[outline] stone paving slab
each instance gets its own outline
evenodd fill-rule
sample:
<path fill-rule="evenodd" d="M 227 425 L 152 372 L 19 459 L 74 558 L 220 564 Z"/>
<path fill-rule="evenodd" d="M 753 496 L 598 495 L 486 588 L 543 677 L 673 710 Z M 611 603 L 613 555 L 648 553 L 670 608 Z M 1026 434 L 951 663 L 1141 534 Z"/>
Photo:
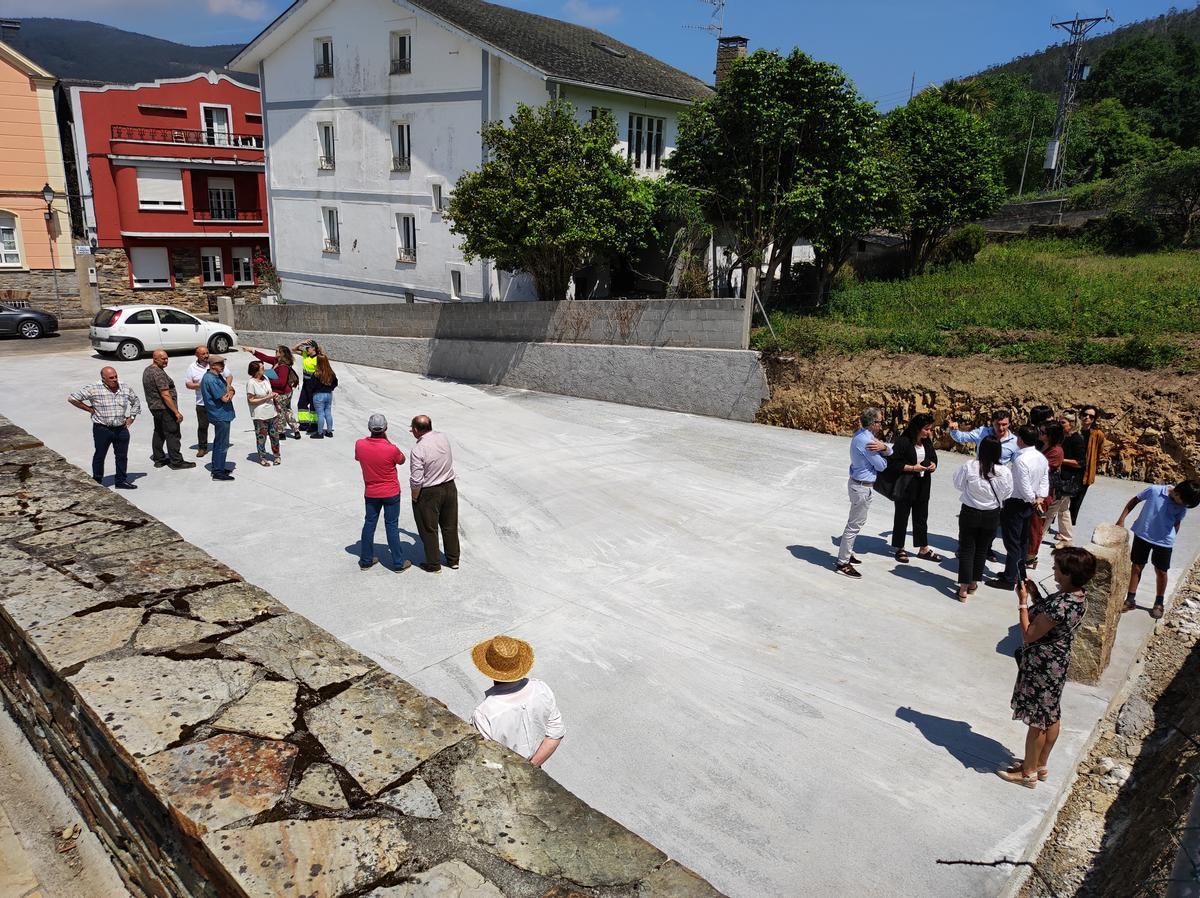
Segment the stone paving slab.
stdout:
<path fill-rule="evenodd" d="M 224 640 L 221 644 L 234 650 L 242 657 L 265 667 L 279 676 L 301 683 L 314 691 L 362 676 L 375 667 L 370 661 L 344 644 L 328 638 L 324 632 L 300 615 L 285 614 L 254 625 Z"/>
<path fill-rule="evenodd" d="M 212 726 L 217 729 L 234 731 L 271 739 L 283 739 L 292 733 L 295 727 L 296 712 L 295 707 L 299 688 L 296 683 L 263 680 L 256 683 L 245 695 L 212 721 Z"/>

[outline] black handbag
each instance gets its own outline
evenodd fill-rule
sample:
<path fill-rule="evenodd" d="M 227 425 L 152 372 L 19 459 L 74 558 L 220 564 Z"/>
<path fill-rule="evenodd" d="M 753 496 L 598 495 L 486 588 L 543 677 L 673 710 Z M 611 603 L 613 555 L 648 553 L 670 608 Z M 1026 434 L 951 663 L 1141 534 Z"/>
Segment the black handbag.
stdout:
<path fill-rule="evenodd" d="M 873 489 L 890 501 L 895 501 L 895 497 L 898 475 L 894 473 L 889 469 L 877 475 L 873 485 Z"/>

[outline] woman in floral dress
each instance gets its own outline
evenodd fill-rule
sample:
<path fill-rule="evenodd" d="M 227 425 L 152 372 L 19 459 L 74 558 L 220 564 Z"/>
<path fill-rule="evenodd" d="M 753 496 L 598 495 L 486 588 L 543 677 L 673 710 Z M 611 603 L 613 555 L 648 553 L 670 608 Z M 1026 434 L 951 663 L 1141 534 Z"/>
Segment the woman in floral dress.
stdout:
<path fill-rule="evenodd" d="M 1024 758 L 997 773 L 1004 779 L 1031 789 L 1047 777 L 1047 760 L 1060 732 L 1060 700 L 1066 680 L 1074 634 L 1086 610 L 1084 588 L 1095 574 L 1096 558 L 1083 548 L 1068 547 L 1054 552 L 1054 577 L 1058 590 L 1047 596 L 1041 597 L 1034 582 L 1027 580 L 1018 589 L 1019 627 L 1024 641 L 1018 652 L 1018 674 L 1011 702 L 1014 718 L 1028 725 Z"/>

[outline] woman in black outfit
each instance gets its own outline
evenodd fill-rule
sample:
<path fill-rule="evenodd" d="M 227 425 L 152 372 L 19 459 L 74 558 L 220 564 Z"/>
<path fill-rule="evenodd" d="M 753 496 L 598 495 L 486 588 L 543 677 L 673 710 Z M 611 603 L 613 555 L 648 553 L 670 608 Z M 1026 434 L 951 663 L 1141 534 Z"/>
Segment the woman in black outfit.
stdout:
<path fill-rule="evenodd" d="M 918 548 L 917 557 L 939 563 L 943 558 L 929 549 L 927 523 L 932 473 L 937 469 L 937 456 L 931 441 L 933 416 L 928 414 L 919 414 L 914 416 L 901 436 L 895 441 L 889 461 L 890 472 L 896 479 L 894 495 L 895 510 L 892 537 L 896 561 L 908 564 L 909 558 L 905 545 L 910 514 L 913 522 L 913 541 Z"/>

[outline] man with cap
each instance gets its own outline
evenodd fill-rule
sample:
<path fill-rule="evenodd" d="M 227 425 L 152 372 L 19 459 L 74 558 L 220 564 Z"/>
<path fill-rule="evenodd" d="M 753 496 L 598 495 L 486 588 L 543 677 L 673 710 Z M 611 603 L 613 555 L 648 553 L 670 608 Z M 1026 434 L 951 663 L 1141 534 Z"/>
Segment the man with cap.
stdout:
<path fill-rule="evenodd" d="M 384 516 L 385 532 L 395 572 L 402 572 L 411 567 L 411 562 L 403 558 L 398 526 L 401 492 L 396 468 L 406 462 L 405 454 L 387 438 L 388 423 L 384 415 L 376 413 L 370 416 L 367 423 L 369 436 L 355 441 L 355 458 L 361 466 L 365 489 L 365 515 L 360 542 L 359 568 L 363 570 L 370 569 L 376 562 L 374 551 L 374 537 L 381 509 Z"/>
<path fill-rule="evenodd" d="M 230 443 L 231 425 L 236 416 L 233 404 L 235 389 L 225 376 L 225 359 L 221 356 L 210 356 L 209 369 L 201 380 L 201 395 L 207 411 L 207 420 L 213 425 L 214 433 L 211 468 L 213 480 L 231 481 L 235 478 L 226 466 L 227 453 Z"/>
<path fill-rule="evenodd" d="M 565 728 L 553 693 L 543 681 L 527 676 L 534 663 L 533 649 L 527 641 L 500 635 L 479 643 L 472 648 L 472 660 L 479 671 L 493 680 L 493 686 L 486 690 L 484 699 L 473 712 L 472 721 L 477 730 L 485 737 L 504 745 L 539 768 L 553 754 L 565 735 Z"/>

